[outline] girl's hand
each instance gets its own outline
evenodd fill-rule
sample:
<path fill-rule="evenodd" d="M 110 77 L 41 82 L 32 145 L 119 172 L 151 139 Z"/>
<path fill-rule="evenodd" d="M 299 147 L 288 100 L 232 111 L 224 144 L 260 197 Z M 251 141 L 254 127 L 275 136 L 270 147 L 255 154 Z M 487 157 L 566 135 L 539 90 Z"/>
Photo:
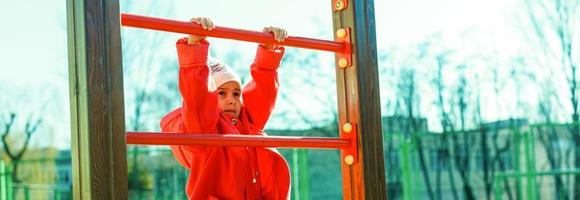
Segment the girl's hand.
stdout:
<path fill-rule="evenodd" d="M 271 27 L 265 27 L 263 28 L 263 32 L 268 32 L 273 33 L 274 37 L 274 39 L 278 42 L 282 42 L 288 37 L 287 32 L 286 30 L 278 27 L 274 27 L 270 26 Z M 276 44 L 261 44 L 261 45 L 270 50 L 272 50 L 276 49 L 280 47 L 280 45 Z"/>
<path fill-rule="evenodd" d="M 212 30 L 216 27 L 215 26 L 212 21 L 208 18 L 202 17 L 198 17 L 196 18 L 192 18 L 190 21 L 197 24 L 201 25 L 203 29 L 211 31 Z M 206 39 L 207 36 L 193 35 L 189 35 L 187 44 L 198 44 L 202 41 Z"/>

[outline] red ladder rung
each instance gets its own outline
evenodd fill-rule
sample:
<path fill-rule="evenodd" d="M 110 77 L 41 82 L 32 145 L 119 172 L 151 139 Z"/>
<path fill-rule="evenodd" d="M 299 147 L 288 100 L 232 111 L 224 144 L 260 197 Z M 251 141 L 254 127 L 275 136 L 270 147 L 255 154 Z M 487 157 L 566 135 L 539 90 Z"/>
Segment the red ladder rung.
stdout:
<path fill-rule="evenodd" d="M 311 148 L 334 149 L 341 149 L 350 147 L 351 140 L 341 138 L 321 137 L 309 137 L 287 136 L 265 136 L 245 135 L 223 134 L 201 134 L 179 133 L 138 132 L 126 132 L 126 138 L 127 144 L 142 145 L 193 145 L 216 146 L 245 146 L 266 147 L 289 148 Z"/>
<path fill-rule="evenodd" d="M 342 53 L 346 52 L 346 47 L 344 43 L 332 41 L 308 38 L 289 36 L 284 42 L 280 43 L 274 40 L 271 33 L 268 33 L 231 28 L 217 26 L 211 31 L 204 30 L 200 25 L 187 21 L 181 21 L 143 16 L 131 14 L 121 14 L 121 24 L 124 26 L 171 32 L 179 33 L 204 35 L 212 37 L 238 40 L 259 43 L 273 43 L 283 45 L 318 50 Z"/>

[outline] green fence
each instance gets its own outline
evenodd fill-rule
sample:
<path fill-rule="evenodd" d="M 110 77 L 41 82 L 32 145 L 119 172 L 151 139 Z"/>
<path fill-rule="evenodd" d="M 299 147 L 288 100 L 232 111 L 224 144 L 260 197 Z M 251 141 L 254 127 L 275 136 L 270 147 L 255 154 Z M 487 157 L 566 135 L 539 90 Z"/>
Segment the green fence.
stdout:
<path fill-rule="evenodd" d="M 529 173 L 523 172 L 514 172 L 500 173 L 494 176 L 494 191 L 495 199 L 505 199 L 502 194 L 504 194 L 503 187 L 501 187 L 501 182 L 507 179 L 512 178 L 518 179 L 524 177 L 528 179 L 528 185 L 526 195 L 528 196 L 523 197 L 522 195 L 522 199 L 535 200 L 540 199 L 538 196 L 538 192 L 536 189 L 538 186 L 536 182 L 536 178 L 542 176 L 556 176 L 569 175 L 576 176 L 580 175 L 580 170 L 558 170 L 554 171 L 530 172 Z"/>
<path fill-rule="evenodd" d="M 41 199 L 52 199 L 57 200 L 68 199 L 72 199 L 71 188 L 66 186 L 61 186 L 54 184 L 36 184 L 18 183 L 14 183 L 12 175 L 13 168 L 13 164 L 6 164 L 6 162 L 0 159 L 0 200 L 7 200 L 22 199 L 26 200 L 43 198 Z M 41 159 L 39 160 L 34 160 L 22 161 L 19 163 L 31 163 L 50 162 L 54 162 L 54 160 L 47 160 Z"/>
<path fill-rule="evenodd" d="M 579 191 L 572 191 L 573 176 L 580 176 L 580 169 L 573 168 L 573 153 L 574 149 L 571 131 L 575 130 L 571 124 L 509 125 L 504 126 L 494 125 L 468 131 L 439 133 L 427 132 L 389 132 L 385 130 L 384 137 L 385 163 L 387 174 L 387 186 L 389 199 L 493 199 L 567 199 Z M 557 177 L 564 177 L 555 185 Z M 464 182 L 468 182 L 469 192 Z M 465 166 L 461 166 L 463 161 Z"/>

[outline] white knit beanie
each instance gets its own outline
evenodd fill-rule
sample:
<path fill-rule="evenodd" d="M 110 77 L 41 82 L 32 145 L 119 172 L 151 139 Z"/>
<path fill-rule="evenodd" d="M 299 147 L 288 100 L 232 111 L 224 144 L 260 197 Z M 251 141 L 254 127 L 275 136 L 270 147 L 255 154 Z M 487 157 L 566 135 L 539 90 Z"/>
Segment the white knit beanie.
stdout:
<path fill-rule="evenodd" d="M 217 59 L 212 57 L 208 57 L 208 59 L 207 63 L 210 69 L 212 77 L 212 79 L 208 78 L 208 89 L 211 90 L 215 90 L 221 85 L 230 81 L 235 81 L 241 88 L 241 80 L 238 74 L 228 65 L 221 61 Z"/>

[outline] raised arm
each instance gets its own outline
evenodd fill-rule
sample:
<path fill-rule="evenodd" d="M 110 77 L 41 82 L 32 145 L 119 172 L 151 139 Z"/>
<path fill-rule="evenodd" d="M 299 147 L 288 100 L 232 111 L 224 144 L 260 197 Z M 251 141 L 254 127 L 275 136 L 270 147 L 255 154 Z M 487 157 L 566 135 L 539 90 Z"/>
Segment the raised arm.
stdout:
<path fill-rule="evenodd" d="M 179 89 L 183 99 L 183 103 L 182 107 L 175 110 L 163 117 L 160 123 L 162 132 L 199 133 L 211 133 L 215 132 L 214 128 L 218 118 L 217 101 L 217 94 L 208 91 L 208 82 L 209 70 L 206 63 L 207 57 L 207 50 L 209 45 L 206 41 L 199 44 L 187 44 L 187 38 L 179 39 L 176 45 L 178 54 L 179 66 Z M 204 159 L 203 154 L 197 154 L 205 152 L 205 147 L 180 145 L 172 145 L 171 148 L 177 160 L 186 168 L 191 170 L 191 163 L 196 159 Z"/>
<path fill-rule="evenodd" d="M 218 118 L 217 95 L 208 90 L 208 83 L 209 69 L 207 65 L 207 59 L 209 44 L 203 36 L 190 35 L 189 37 L 178 40 L 176 45 L 179 64 L 179 90 L 183 99 L 183 103 L 182 107 L 171 112 L 161 120 L 161 128 L 163 132 L 200 133 L 215 133 L 215 126 Z M 197 146 L 172 145 L 171 148 L 176 158 L 181 165 L 191 170 L 192 164 L 196 160 L 201 160 L 205 159 L 204 153 L 206 148 Z M 199 22 L 195 18 L 191 22 Z"/>
<path fill-rule="evenodd" d="M 215 125 L 217 121 L 219 113 L 217 103 L 217 94 L 208 90 L 208 84 L 209 68 L 207 65 L 207 59 L 209 43 L 204 40 L 197 44 L 188 44 L 187 39 L 183 38 L 177 42 L 177 48 L 179 63 L 179 89 L 183 99 L 183 105 L 182 112 L 184 123 L 184 132 L 193 133 L 210 133 L 207 131 L 214 131 Z"/>
<path fill-rule="evenodd" d="M 243 102 L 249 113 L 252 121 L 256 128 L 263 129 L 275 105 L 278 89 L 278 74 L 277 70 L 284 53 L 284 48 L 275 44 L 260 44 L 258 47 L 255 58 L 250 71 L 252 78 L 243 89 Z M 263 31 L 273 33 L 273 36 L 277 41 L 282 42 L 287 36 L 286 32 L 284 29 L 273 27 L 266 27 Z"/>

